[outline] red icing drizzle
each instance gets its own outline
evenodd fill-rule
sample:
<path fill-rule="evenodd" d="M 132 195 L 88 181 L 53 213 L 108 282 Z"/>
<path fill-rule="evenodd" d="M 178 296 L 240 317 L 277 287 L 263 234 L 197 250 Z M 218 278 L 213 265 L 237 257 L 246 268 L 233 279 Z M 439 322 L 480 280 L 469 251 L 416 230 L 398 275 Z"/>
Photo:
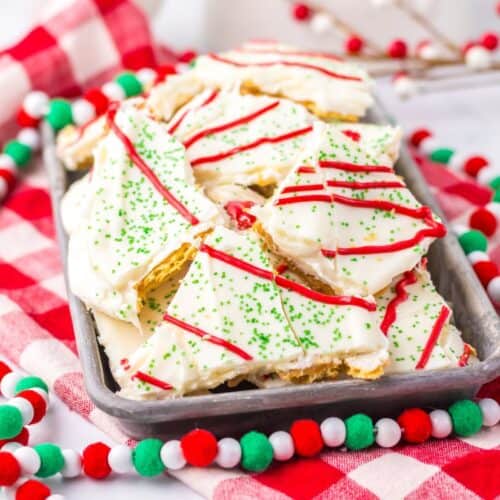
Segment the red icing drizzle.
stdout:
<path fill-rule="evenodd" d="M 173 386 L 163 381 L 145 373 L 140 371 L 138 371 L 133 375 L 132 379 L 137 379 L 149 384 L 157 387 L 164 390 L 172 390 Z"/>
<path fill-rule="evenodd" d="M 172 124 L 168 131 L 169 134 L 173 134 L 177 129 L 191 110 L 192 109 L 188 109 L 184 111 L 184 112 L 174 124 Z M 218 94 L 218 90 L 214 90 L 207 98 L 197 109 L 199 109 L 207 105 L 213 101 L 216 97 Z"/>
<path fill-rule="evenodd" d="M 402 303 L 407 300 L 408 294 L 406 291 L 406 287 L 416 283 L 417 281 L 417 277 L 414 271 L 406 271 L 404 274 L 402 279 L 396 284 L 395 288 L 396 296 L 388 303 L 383 320 L 380 326 L 381 331 L 387 336 L 390 328 L 397 318 L 397 307 Z"/>
<path fill-rule="evenodd" d="M 370 311 L 376 310 L 376 305 L 361 298 L 348 296 L 332 296 L 320 293 L 299 284 L 282 276 L 275 276 L 273 272 L 260 268 L 238 258 L 216 249 L 205 244 L 202 244 L 199 250 L 207 253 L 212 257 L 222 261 L 227 264 L 264 279 L 275 282 L 279 286 L 298 293 L 314 301 L 335 305 L 350 305 L 364 308 Z"/>
<path fill-rule="evenodd" d="M 212 127 L 201 131 L 196 134 L 186 141 L 185 140 L 184 145 L 187 149 L 196 142 L 204 137 L 230 129 L 249 122 L 270 111 L 280 105 L 280 101 L 275 101 L 270 104 L 252 113 L 227 123 Z"/>
<path fill-rule="evenodd" d="M 79 140 L 80 140 L 87 129 L 89 127 L 99 119 L 103 115 L 99 115 L 92 118 L 85 123 L 77 129 L 77 135 L 72 144 L 74 144 Z"/>
<path fill-rule="evenodd" d="M 458 366 L 463 367 L 467 365 L 470 357 L 472 353 L 472 349 L 470 345 L 466 343 L 464 343 L 464 347 L 463 352 L 461 356 L 458 361 Z"/>
<path fill-rule="evenodd" d="M 224 348 L 229 351 L 230 351 L 248 362 L 253 359 L 252 356 L 237 346 L 219 337 L 212 335 L 201 329 L 195 326 L 191 325 L 168 314 L 165 314 L 163 319 L 175 325 L 184 330 L 194 334 L 206 341 Z"/>
<path fill-rule="evenodd" d="M 251 208 L 255 203 L 251 201 L 240 201 L 237 200 L 233 201 L 229 201 L 224 207 L 226 211 L 231 218 L 237 222 L 238 229 L 242 230 L 251 228 L 256 221 L 256 217 L 252 214 L 247 212 L 245 209 Z"/>
<path fill-rule="evenodd" d="M 321 202 L 332 203 L 332 196 L 328 194 L 311 194 L 309 195 L 295 196 L 286 198 L 282 198 L 278 199 L 274 202 L 275 206 L 279 206 L 299 203 L 310 202 Z"/>
<path fill-rule="evenodd" d="M 295 61 L 279 60 L 268 62 L 263 62 L 245 63 L 236 61 L 214 54 L 208 54 L 209 57 L 216 61 L 237 67 L 266 67 L 280 65 L 307 69 L 316 71 L 333 78 L 351 81 L 362 81 L 361 77 L 340 74 L 326 69 L 316 65 L 303 62 Z"/>
<path fill-rule="evenodd" d="M 199 224 L 199 220 L 164 186 L 151 168 L 146 163 L 137 152 L 132 142 L 116 124 L 114 120 L 117 111 L 117 107 L 111 107 L 107 114 L 107 121 L 111 129 L 123 144 L 127 153 L 132 161 L 136 166 L 151 183 L 154 187 L 167 201 L 174 208 L 189 222 L 193 225 Z"/>
<path fill-rule="evenodd" d="M 394 173 L 393 168 L 389 166 L 373 165 L 360 165 L 342 161 L 320 160 L 319 164 L 321 168 L 331 168 L 344 171 L 357 172 L 377 172 Z"/>
<path fill-rule="evenodd" d="M 288 186 L 281 191 L 282 194 L 300 192 L 322 190 L 325 188 L 322 184 L 310 184 L 308 185 L 302 185 Z"/>
<path fill-rule="evenodd" d="M 351 130 L 342 130 L 342 133 L 346 136 L 350 138 L 352 140 L 358 143 L 361 137 L 361 136 L 358 132 Z"/>
<path fill-rule="evenodd" d="M 418 370 L 425 368 L 429 360 L 435 345 L 445 324 L 448 319 L 450 315 L 450 311 L 447 306 L 443 305 L 441 309 L 440 313 L 433 327 L 420 358 L 418 362 L 414 368 Z"/>
<path fill-rule="evenodd" d="M 303 135 L 312 131 L 312 126 L 309 126 L 302 129 L 300 129 L 278 136 L 269 138 L 267 137 L 260 138 L 253 142 L 245 145 L 238 146 L 227 151 L 211 156 L 201 157 L 191 160 L 191 166 L 196 166 L 200 164 L 217 162 L 237 154 L 257 147 L 263 144 L 272 143 L 279 143 Z"/>
<path fill-rule="evenodd" d="M 405 188 L 404 183 L 397 181 L 373 181 L 361 182 L 353 181 L 331 180 L 326 181 L 328 187 L 334 187 L 340 188 L 359 189 L 368 189 L 391 188 Z"/>
<path fill-rule="evenodd" d="M 289 51 L 272 48 L 247 48 L 243 47 L 235 51 L 240 52 L 254 54 L 272 54 L 285 55 L 304 57 L 312 57 L 321 58 L 338 62 L 342 62 L 343 59 L 333 54 L 323 52 L 305 51 Z"/>
<path fill-rule="evenodd" d="M 316 169 L 314 167 L 308 166 L 300 166 L 297 170 L 298 173 L 307 174 L 312 173 L 316 173 Z"/>

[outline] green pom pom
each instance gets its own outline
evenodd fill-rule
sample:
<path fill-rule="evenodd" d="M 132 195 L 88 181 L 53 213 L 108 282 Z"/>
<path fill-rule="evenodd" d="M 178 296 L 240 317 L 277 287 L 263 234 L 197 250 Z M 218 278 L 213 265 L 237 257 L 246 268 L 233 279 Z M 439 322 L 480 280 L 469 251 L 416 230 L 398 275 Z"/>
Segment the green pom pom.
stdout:
<path fill-rule="evenodd" d="M 494 190 L 497 191 L 500 187 L 500 176 L 498 176 L 489 182 L 489 186 Z"/>
<path fill-rule="evenodd" d="M 255 431 L 250 431 L 241 438 L 240 443 L 242 455 L 241 460 L 241 466 L 246 470 L 254 472 L 259 472 L 265 470 L 271 463 L 273 459 L 273 449 L 267 437 L 262 433 Z"/>
<path fill-rule="evenodd" d="M 49 443 L 44 443 L 34 446 L 33 448 L 39 456 L 41 461 L 41 465 L 39 469 L 35 474 L 37 477 L 44 478 L 52 476 L 56 474 L 62 470 L 65 464 L 65 461 L 59 446 Z"/>
<path fill-rule="evenodd" d="M 346 434 L 345 444 L 348 449 L 353 450 L 361 450 L 369 447 L 375 442 L 375 436 L 373 422 L 369 416 L 360 413 L 351 416 L 345 420 Z"/>
<path fill-rule="evenodd" d="M 454 153 L 454 151 L 448 148 L 439 148 L 431 152 L 429 158 L 434 162 L 440 163 L 444 164 L 447 164 Z"/>
<path fill-rule="evenodd" d="M 150 438 L 140 441 L 132 452 L 132 461 L 137 472 L 142 476 L 149 477 L 156 476 L 164 472 L 165 468 L 160 456 L 160 452 L 163 445 L 162 440 Z"/>
<path fill-rule="evenodd" d="M 16 166 L 21 167 L 25 166 L 30 160 L 32 155 L 32 151 L 30 147 L 16 140 L 12 140 L 5 145 L 4 149 L 4 153 L 10 156 L 15 162 Z"/>
<path fill-rule="evenodd" d="M 126 96 L 129 97 L 135 96 L 141 94 L 143 90 L 142 84 L 134 74 L 130 72 L 124 72 L 116 77 L 115 81 L 121 86 L 124 91 Z"/>
<path fill-rule="evenodd" d="M 481 409 L 476 403 L 470 400 L 463 400 L 455 402 L 448 410 L 452 421 L 455 434 L 464 437 L 470 436 L 476 433 L 481 429 L 483 422 L 483 417 Z"/>
<path fill-rule="evenodd" d="M 500 202 L 500 189 L 497 189 L 494 194 L 492 200 L 492 201 L 496 202 Z"/>
<path fill-rule="evenodd" d="M 46 117 L 46 119 L 55 131 L 58 131 L 68 125 L 73 123 L 72 111 L 70 103 L 64 99 L 55 99 L 50 102 L 49 107 L 49 111 Z"/>
<path fill-rule="evenodd" d="M 15 387 L 15 393 L 16 395 L 22 391 L 35 388 L 39 388 L 43 390 L 48 393 L 49 390 L 47 385 L 41 378 L 34 376 L 27 376 L 18 381 Z"/>
<path fill-rule="evenodd" d="M 0 408 L 0 439 L 10 439 L 15 437 L 19 435 L 22 430 L 23 426 L 23 422 L 22 415 L 20 411 L 17 407 L 6 405 L 2 405 Z"/>
<path fill-rule="evenodd" d="M 481 251 L 485 252 L 487 249 L 487 244 L 488 244 L 486 236 L 481 232 L 477 230 L 470 230 L 460 235 L 458 239 L 461 246 L 464 252 L 468 254 L 474 251 Z"/>

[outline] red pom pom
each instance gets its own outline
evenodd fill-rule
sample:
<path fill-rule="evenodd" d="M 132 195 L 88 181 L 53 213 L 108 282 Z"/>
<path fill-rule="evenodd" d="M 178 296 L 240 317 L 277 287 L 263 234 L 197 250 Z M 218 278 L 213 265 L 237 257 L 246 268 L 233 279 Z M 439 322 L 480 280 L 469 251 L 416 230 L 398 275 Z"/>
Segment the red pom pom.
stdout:
<path fill-rule="evenodd" d="M 37 127 L 40 122 L 40 119 L 32 117 L 32 116 L 27 113 L 26 112 L 23 108 L 20 108 L 16 116 L 17 123 L 22 127 Z"/>
<path fill-rule="evenodd" d="M 432 134 L 428 129 L 422 128 L 423 129 L 418 129 L 413 132 L 410 137 L 410 143 L 415 147 L 419 147 L 423 140 L 427 138 L 432 136 Z"/>
<path fill-rule="evenodd" d="M 314 420 L 306 419 L 302 419 L 294 422 L 289 430 L 292 437 L 297 455 L 304 457 L 311 457 L 317 455 L 322 449 L 324 445 L 319 425 Z"/>
<path fill-rule="evenodd" d="M 424 411 L 418 408 L 413 408 L 404 411 L 398 418 L 397 420 L 403 432 L 403 438 L 410 443 L 422 443 L 431 437 L 432 425 L 429 415 Z"/>
<path fill-rule="evenodd" d="M 47 408 L 47 404 L 44 398 L 40 394 L 35 391 L 31 390 L 25 390 L 16 395 L 17 397 L 21 397 L 25 399 L 30 402 L 33 408 L 34 412 L 34 416 L 30 424 L 35 424 L 42 420 L 46 414 Z"/>
<path fill-rule="evenodd" d="M 364 43 L 363 39 L 356 35 L 350 35 L 346 40 L 344 46 L 345 47 L 345 51 L 350 54 L 356 54 L 360 53 L 363 49 L 364 45 Z"/>
<path fill-rule="evenodd" d="M 465 172 L 472 177 L 476 177 L 479 171 L 483 168 L 489 164 L 488 160 L 482 156 L 472 156 L 466 160 L 463 167 Z"/>
<path fill-rule="evenodd" d="M 112 472 L 108 462 L 108 457 L 110 449 L 107 445 L 101 442 L 97 442 L 90 445 L 85 448 L 82 453 L 82 468 L 84 473 L 89 477 L 96 479 L 104 479 Z"/>
<path fill-rule="evenodd" d="M 16 492 L 15 500 L 44 500 L 51 495 L 51 490 L 44 484 L 39 481 L 35 480 L 28 480 L 19 487 Z"/>
<path fill-rule="evenodd" d="M 25 427 L 24 426 L 20 433 L 16 437 L 9 439 L 4 440 L 0 440 L 0 449 L 2 448 L 4 444 L 6 444 L 10 442 L 15 442 L 20 444 L 24 446 L 27 446 L 29 441 L 30 433 L 29 435 L 29 430 Z"/>
<path fill-rule="evenodd" d="M 182 63 L 188 64 L 196 58 L 197 54 L 196 52 L 192 50 L 188 50 L 178 55 L 178 61 Z"/>
<path fill-rule="evenodd" d="M 480 40 L 481 45 L 485 48 L 491 51 L 493 51 L 497 49 L 499 42 L 498 36 L 494 33 L 490 32 L 485 32 L 487 33 L 484 33 Z"/>
<path fill-rule="evenodd" d="M 204 467 L 210 465 L 216 457 L 218 449 L 217 441 L 213 434 L 206 430 L 196 429 L 189 432 L 181 438 L 181 447 L 186 461 L 191 465 L 199 467 Z"/>
<path fill-rule="evenodd" d="M 177 72 L 175 66 L 171 65 L 161 65 L 163 66 L 159 66 L 156 70 L 157 74 L 157 77 L 154 84 L 162 82 L 170 75 L 178 73 Z"/>
<path fill-rule="evenodd" d="M 495 214 L 491 213 L 488 209 L 482 207 L 475 210 L 470 216 L 469 220 L 469 224 L 471 228 L 476 229 L 482 232 L 487 236 L 492 236 L 495 232 L 497 228 L 497 220 Z"/>
<path fill-rule="evenodd" d="M 15 457 L 11 453 L 5 452 L 0 452 L 0 486 L 10 486 L 14 484 L 19 478 L 21 474 L 21 469 L 19 464 Z"/>
<path fill-rule="evenodd" d="M 12 371 L 10 367 L 5 363 L 1 361 L 0 362 L 0 383 L 4 376 Z M 0 170 L 1 172 L 1 168 Z"/>
<path fill-rule="evenodd" d="M 292 14 L 294 18 L 298 21 L 303 21 L 307 20 L 310 17 L 311 13 L 311 9 L 305 4 L 299 3 L 292 5 Z"/>
<path fill-rule="evenodd" d="M 361 136 L 358 132 L 351 130 L 343 130 L 342 133 L 346 136 L 350 138 L 352 140 L 358 143 L 361 137 Z"/>
<path fill-rule="evenodd" d="M 389 45 L 387 51 L 388 55 L 392 58 L 401 59 L 406 58 L 408 50 L 407 45 L 405 41 L 401 39 L 394 39 Z"/>
<path fill-rule="evenodd" d="M 479 262 L 476 262 L 473 266 L 475 272 L 484 287 L 487 287 L 488 283 L 494 278 L 498 275 L 498 269 L 495 263 L 490 261 L 483 261 Z"/>
<path fill-rule="evenodd" d="M 12 190 L 13 188 L 16 183 L 16 176 L 14 172 L 14 171 L 9 170 L 1 168 L 0 169 L 0 177 L 4 179 L 6 182 L 9 190 Z M 0 370 L 0 382 L 3 376 L 1 372 Z"/>
<path fill-rule="evenodd" d="M 100 115 L 106 112 L 110 102 L 108 97 L 98 88 L 92 88 L 83 93 L 83 98 L 89 102 L 93 105 L 95 109 L 96 115 Z"/>

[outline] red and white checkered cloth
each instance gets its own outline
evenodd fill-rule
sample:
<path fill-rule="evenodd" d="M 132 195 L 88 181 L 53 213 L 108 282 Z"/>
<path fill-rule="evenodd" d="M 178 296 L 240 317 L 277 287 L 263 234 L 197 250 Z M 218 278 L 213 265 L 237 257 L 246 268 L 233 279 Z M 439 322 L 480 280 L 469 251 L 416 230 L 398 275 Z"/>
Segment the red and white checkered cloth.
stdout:
<path fill-rule="evenodd" d="M 174 474 L 203 495 L 220 499 L 251 498 L 281 499 L 376 498 L 451 498 L 464 499 L 493 498 L 500 494 L 500 425 L 468 439 L 435 441 L 419 446 L 401 446 L 392 450 L 376 449 L 359 453 L 331 451 L 313 459 L 299 460 L 273 467 L 264 473 L 255 475 L 217 469 L 185 469 Z M 59 397 L 71 408 L 122 443 L 128 441 L 112 420 L 94 406 L 86 394 L 69 314 L 59 254 L 56 245 L 47 182 L 42 166 L 40 161 L 7 199 L 0 209 L 0 353 L 27 371 L 43 377 Z M 53 95 L 78 93 L 83 86 L 101 83 L 122 66 L 139 67 L 153 62 L 153 53 L 146 21 L 136 7 L 124 0 L 80 0 L 47 16 L 45 25 L 36 29 L 14 49 L 8 50 L 5 65 L 0 58 L 0 83 L 9 86 L 10 100 L 0 96 L 0 122 L 6 122 L 29 88 L 41 88 Z M 474 207 L 487 201 L 481 188 L 440 167 L 423 162 L 422 168 L 448 217 L 458 220 Z M 482 397 L 488 395 L 500 401 L 500 381 L 496 381 L 483 391 Z M 492 256 L 500 265 L 500 246 L 498 241 L 491 244 Z"/>

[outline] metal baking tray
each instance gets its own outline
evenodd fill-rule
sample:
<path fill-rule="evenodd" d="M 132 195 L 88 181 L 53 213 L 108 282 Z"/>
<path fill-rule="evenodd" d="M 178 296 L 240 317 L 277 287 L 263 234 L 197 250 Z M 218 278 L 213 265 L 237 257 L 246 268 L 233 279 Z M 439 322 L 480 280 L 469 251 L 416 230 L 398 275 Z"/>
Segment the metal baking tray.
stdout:
<path fill-rule="evenodd" d="M 432 245 L 429 254 L 429 269 L 439 291 L 451 305 L 454 312 L 454 322 L 463 333 L 464 339 L 476 347 L 481 362 L 470 367 L 385 376 L 375 382 L 350 379 L 268 389 L 249 388 L 245 390 L 228 391 L 161 401 L 136 401 L 123 398 L 115 392 L 118 388 L 110 372 L 106 355 L 97 340 L 96 329 L 92 316 L 81 301 L 68 291 L 69 303 L 87 391 L 97 407 L 117 419 L 124 432 L 135 438 L 154 436 L 166 439 L 198 426 L 209 429 L 218 434 L 240 434 L 253 428 L 268 431 L 286 427 L 292 420 L 305 416 L 319 419 L 329 415 L 345 416 L 360 411 L 366 412 L 374 417 L 390 415 L 412 405 L 423 407 L 442 407 L 461 397 L 472 397 L 481 385 L 500 375 L 500 321 L 454 236 L 450 234 Z M 69 184 L 78 177 L 73 173 L 67 172 L 55 155 L 54 136 L 47 125 L 43 131 L 45 164 L 49 174 L 57 234 L 66 271 L 67 237 L 61 224 L 60 201 Z M 396 170 L 402 175 L 417 198 L 441 215 L 431 194 L 416 165 L 403 146 Z M 392 123 L 378 103 L 369 114 L 367 121 L 375 123 Z"/>

